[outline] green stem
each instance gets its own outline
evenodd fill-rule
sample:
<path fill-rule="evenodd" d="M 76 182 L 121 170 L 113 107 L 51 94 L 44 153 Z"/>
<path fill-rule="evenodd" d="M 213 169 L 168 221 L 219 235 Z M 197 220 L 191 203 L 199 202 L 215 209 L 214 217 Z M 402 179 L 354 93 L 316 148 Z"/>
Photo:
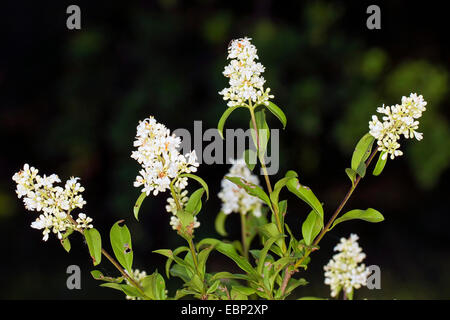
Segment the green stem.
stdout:
<path fill-rule="evenodd" d="M 144 292 L 139 284 L 129 275 L 125 272 L 125 271 L 115 259 L 111 257 L 108 252 L 104 249 L 102 248 L 101 252 L 119 271 L 139 292 L 142 296 L 149 300 L 151 299 L 144 293 Z"/>
<path fill-rule="evenodd" d="M 151 300 L 144 292 L 139 284 L 127 273 L 126 272 L 120 265 L 106 250 L 102 248 L 101 251 L 104 256 L 111 262 L 122 275 L 124 277 L 130 282 L 132 286 L 134 286 L 143 297 L 149 300 Z M 67 216 L 68 216 L 68 218 L 74 226 L 74 230 L 78 231 L 80 233 L 85 237 L 84 232 L 83 230 L 80 230 L 76 228 L 77 223 L 76 222 L 70 215 L 70 211 Z"/>
<path fill-rule="evenodd" d="M 193 242 L 192 238 L 189 238 L 188 241 L 189 246 L 194 263 L 197 273 L 199 273 L 198 269 L 198 265 L 197 254 Z"/>
<path fill-rule="evenodd" d="M 313 243 L 313 246 L 317 246 L 320 241 L 329 230 L 332 224 L 335 220 L 353 193 L 361 179 L 361 175 L 360 177 L 359 174 L 355 181 L 355 182 L 349 190 L 344 198 L 326 225 L 322 230 L 318 237 L 317 237 Z M 313 251 L 312 249 L 308 249 L 303 257 L 295 263 L 294 269 L 297 269 L 301 264 L 309 255 Z M 365 164 L 367 168 L 378 151 L 376 148 L 369 157 Z"/>
<path fill-rule="evenodd" d="M 257 145 L 257 150 L 258 158 L 260 162 L 268 191 L 270 195 L 273 190 L 270 181 L 264 159 L 264 155 L 260 156 L 260 146 L 258 130 L 255 117 L 254 108 L 250 100 L 249 110 L 250 110 L 251 119 L 255 133 Z M 284 234 L 284 229 L 281 223 L 279 215 L 278 206 L 272 203 L 272 206 L 278 230 L 282 234 Z M 287 250 L 286 245 L 284 239 L 283 240 L 282 250 L 284 254 Z"/>
<path fill-rule="evenodd" d="M 244 256 L 248 261 L 248 252 L 249 248 L 248 247 L 249 245 L 247 239 L 247 231 L 246 222 L 247 218 L 245 214 L 240 213 L 241 219 L 241 232 L 242 244 Z"/>
<path fill-rule="evenodd" d="M 174 200 L 178 210 L 181 210 L 182 208 L 177 196 L 176 192 L 175 191 L 174 184 L 176 180 L 177 179 L 173 179 L 170 184 L 170 189 L 172 197 Z"/>

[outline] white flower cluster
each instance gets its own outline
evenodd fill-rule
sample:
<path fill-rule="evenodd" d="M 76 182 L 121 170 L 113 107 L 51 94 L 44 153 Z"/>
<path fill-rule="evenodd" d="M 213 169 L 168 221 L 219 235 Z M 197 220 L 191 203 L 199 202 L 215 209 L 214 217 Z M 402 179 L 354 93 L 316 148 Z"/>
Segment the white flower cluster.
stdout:
<path fill-rule="evenodd" d="M 176 215 L 177 211 L 177 206 L 175 200 L 171 197 L 170 196 L 167 200 L 166 210 L 167 212 L 172 214 L 171 221 L 170 219 L 170 224 L 174 230 L 178 231 L 181 227 L 181 223 L 179 219 Z M 187 196 L 187 190 L 183 190 L 179 195 L 178 197 L 179 201 L 179 205 L 183 208 L 187 203 L 189 199 Z M 194 224 L 193 222 L 192 228 L 197 228 L 200 226 L 200 222 L 198 221 L 196 216 L 194 216 Z"/>
<path fill-rule="evenodd" d="M 195 150 L 185 155 L 179 153 L 178 148 L 181 142 L 180 138 L 170 134 L 170 130 L 162 124 L 157 122 L 154 117 L 150 117 L 138 123 L 136 138 L 133 145 L 138 149 L 133 151 L 131 157 L 139 162 L 142 167 L 134 183 L 135 187 L 144 186 L 142 191 L 149 195 L 153 190 L 153 195 L 156 195 L 169 189 L 171 181 L 182 173 L 191 173 L 197 170 L 198 165 Z M 187 184 L 187 178 L 182 177 L 177 180 L 176 185 L 179 189 L 183 189 Z"/>
<path fill-rule="evenodd" d="M 22 170 L 14 174 L 13 179 L 17 185 L 16 191 L 18 198 L 22 198 L 26 209 L 32 211 L 43 212 L 31 225 L 31 227 L 39 230 L 43 229 L 44 241 L 48 239 L 50 231 L 57 234 L 58 238 L 62 239 L 62 233 L 68 229 L 74 229 L 83 230 L 87 228 L 92 228 L 92 219 L 81 213 L 75 223 L 70 213 L 75 208 L 82 208 L 86 203 L 81 194 L 85 189 L 77 182 L 79 178 L 70 178 L 65 184 L 64 188 L 53 184 L 62 182 L 56 174 L 40 176 L 37 169 L 25 164 Z"/>
<path fill-rule="evenodd" d="M 230 181 L 224 178 L 221 183 L 222 189 L 218 195 L 222 202 L 222 210 L 225 214 L 229 214 L 233 212 L 244 214 L 251 212 L 257 217 L 261 216 L 262 201 L 258 198 L 250 195 L 242 188 L 240 188 Z M 242 178 L 249 182 L 259 186 L 259 180 L 257 176 L 251 173 L 243 159 L 240 159 L 232 161 L 233 164 L 229 172 L 226 176 Z"/>
<path fill-rule="evenodd" d="M 405 138 L 415 138 L 420 141 L 423 137 L 423 134 L 416 131 L 419 125 L 419 121 L 418 120 L 426 109 L 427 102 L 424 100 L 422 95 L 417 96 L 417 93 L 411 93 L 409 97 L 402 96 L 401 105 L 397 104 L 392 106 L 385 106 L 377 108 L 377 112 L 384 115 L 382 118 L 383 122 L 380 121 L 376 115 L 372 115 L 372 121 L 369 122 L 369 133 L 377 140 L 378 150 L 386 153 L 382 156 L 384 161 L 389 153 L 392 160 L 397 156 L 400 156 L 404 153 L 399 149 L 401 145 L 397 142 L 402 134 Z"/>
<path fill-rule="evenodd" d="M 157 122 L 154 117 L 150 117 L 138 123 L 136 138 L 133 145 L 138 149 L 132 152 L 131 157 L 139 162 L 142 167 L 134 183 L 135 187 L 143 186 L 142 191 L 148 195 L 152 192 L 154 196 L 160 192 L 164 192 L 170 188 L 170 184 L 174 181 L 174 191 L 178 196 L 181 208 L 187 203 L 188 197 L 185 189 L 188 183 L 186 177 L 179 177 L 180 174 L 187 173 L 196 172 L 199 165 L 194 151 L 182 156 L 178 150 L 181 142 L 180 138 L 170 134 L 170 130 L 162 124 Z M 177 210 L 177 206 L 175 201 L 172 197 L 168 197 L 166 209 L 172 215 L 170 223 L 175 230 L 179 229 L 180 224 L 179 220 L 176 216 Z M 195 219 L 194 228 L 200 226 L 199 222 Z"/>
<path fill-rule="evenodd" d="M 250 101 L 256 105 L 263 104 L 268 104 L 268 100 L 275 96 L 270 95 L 270 88 L 264 89 L 265 79 L 261 74 L 265 71 L 265 67 L 260 63 L 255 61 L 258 57 L 256 47 L 250 43 L 251 38 L 244 38 L 232 40 L 228 50 L 228 55 L 227 59 L 231 59 L 230 63 L 225 68 L 223 72 L 224 76 L 229 78 L 229 83 L 230 87 L 226 88 L 218 93 L 223 96 L 223 100 L 229 100 L 227 104 L 230 107 L 245 104 Z"/>
<path fill-rule="evenodd" d="M 147 275 L 146 271 L 141 271 L 138 269 L 133 269 L 132 272 L 132 274 L 130 275 L 138 284 L 142 286 L 142 282 Z M 141 298 L 127 295 L 126 298 L 128 300 L 142 300 Z M 130 281 L 129 280 L 125 278 L 126 282 L 128 285 L 132 285 Z M 129 275 L 127 271 L 125 271 L 128 275 Z"/>
<path fill-rule="evenodd" d="M 325 272 L 325 284 L 330 285 L 332 297 L 336 297 L 343 288 L 344 292 L 348 295 L 352 294 L 354 289 L 358 289 L 362 286 L 366 286 L 367 282 L 367 278 L 370 273 L 364 264 L 359 264 L 364 260 L 366 256 L 362 251 L 357 241 L 359 239 L 356 234 L 352 234 L 349 238 L 341 238 L 340 242 L 334 249 L 334 251 L 338 251 L 324 268 Z"/>

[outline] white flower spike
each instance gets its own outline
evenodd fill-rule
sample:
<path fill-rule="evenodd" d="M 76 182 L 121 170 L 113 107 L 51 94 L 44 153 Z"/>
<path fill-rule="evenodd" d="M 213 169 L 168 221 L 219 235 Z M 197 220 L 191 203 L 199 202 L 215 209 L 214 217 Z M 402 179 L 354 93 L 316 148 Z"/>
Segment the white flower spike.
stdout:
<path fill-rule="evenodd" d="M 228 58 L 232 61 L 224 68 L 223 75 L 229 79 L 229 86 L 218 93 L 222 95 L 224 100 L 228 100 L 227 106 L 231 107 L 246 104 L 249 102 L 255 105 L 264 104 L 268 105 L 268 100 L 275 96 L 270 95 L 270 88 L 264 89 L 265 79 L 261 74 L 265 71 L 265 67 L 261 63 L 254 61 L 258 59 L 257 50 L 255 46 L 250 42 L 251 38 L 244 38 L 232 40 L 228 49 Z"/>
<path fill-rule="evenodd" d="M 143 186 L 142 191 L 148 195 L 151 193 L 156 196 L 159 192 L 164 192 L 170 188 L 170 183 L 182 173 L 187 173 L 196 172 L 198 165 L 195 150 L 183 156 L 178 150 L 181 142 L 180 138 L 170 134 L 170 130 L 166 128 L 163 124 L 157 122 L 154 117 L 150 117 L 138 123 L 136 137 L 134 143 L 137 150 L 133 151 L 131 157 L 139 162 L 142 167 L 134 183 L 135 188 Z M 179 178 L 175 186 L 182 190 L 187 184 L 187 178 Z"/>
<path fill-rule="evenodd" d="M 356 234 L 352 234 L 349 238 L 341 238 L 340 242 L 334 249 L 334 251 L 338 251 L 324 268 L 325 272 L 325 284 L 329 285 L 331 289 L 331 296 L 336 297 L 342 289 L 347 296 L 351 296 L 354 290 L 367 285 L 367 278 L 370 273 L 364 264 L 359 264 L 364 260 L 366 256 L 362 251 L 357 241 L 359 239 Z"/>

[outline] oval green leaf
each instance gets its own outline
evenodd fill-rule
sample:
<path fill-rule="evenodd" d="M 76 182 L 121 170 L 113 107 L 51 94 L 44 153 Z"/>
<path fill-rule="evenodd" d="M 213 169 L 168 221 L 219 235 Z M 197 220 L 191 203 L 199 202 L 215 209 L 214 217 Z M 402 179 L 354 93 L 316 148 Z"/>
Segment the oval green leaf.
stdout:
<path fill-rule="evenodd" d="M 302 225 L 302 234 L 306 244 L 308 246 L 312 244 L 315 238 L 320 232 L 321 231 L 323 226 L 323 222 L 321 222 L 320 217 L 313 211 L 311 211 L 308 216 L 307 218 Z"/>
<path fill-rule="evenodd" d="M 137 221 L 139 221 L 138 216 L 140 209 L 141 205 L 143 201 L 146 197 L 147 196 L 145 192 L 143 192 L 138 198 L 135 204 L 133 209 L 134 213 L 134 215 Z"/>
<path fill-rule="evenodd" d="M 369 156 L 371 151 L 374 140 L 374 137 L 368 133 L 367 133 L 360 139 L 356 146 L 352 156 L 351 164 L 351 168 L 356 172 L 361 171 L 360 165 L 365 162 Z"/>
<path fill-rule="evenodd" d="M 305 202 L 319 215 L 322 227 L 323 225 L 323 218 L 324 214 L 322 205 L 309 187 L 304 186 L 300 184 L 297 178 L 290 179 L 286 184 L 287 189 Z"/>
<path fill-rule="evenodd" d="M 97 229 L 93 228 L 89 229 L 86 229 L 84 232 L 85 239 L 88 246 L 89 252 L 93 262 L 94 266 L 98 265 L 101 261 L 102 251 L 101 236 Z"/>
<path fill-rule="evenodd" d="M 219 120 L 218 126 L 217 128 L 222 139 L 224 139 L 223 134 L 223 130 L 225 123 L 227 119 L 233 111 L 237 109 L 238 108 L 243 107 L 245 107 L 240 105 L 238 106 L 228 107 L 222 115 L 220 119 Z"/>
<path fill-rule="evenodd" d="M 344 214 L 340 217 L 335 220 L 330 230 L 336 226 L 338 224 L 345 221 L 351 220 L 358 219 L 374 223 L 376 223 L 380 222 L 384 220 L 384 218 L 382 214 L 376 210 L 371 208 L 367 208 L 369 209 L 363 210 L 358 209 L 352 210 Z"/>
<path fill-rule="evenodd" d="M 379 156 L 378 160 L 375 167 L 373 171 L 373 175 L 376 176 L 380 175 L 384 168 L 389 157 L 385 156 L 386 152 L 381 152 Z M 384 160 L 383 158 L 384 156 Z"/>
<path fill-rule="evenodd" d="M 110 231 L 110 241 L 115 255 L 118 261 L 130 274 L 132 273 L 133 253 L 131 238 L 130 232 L 126 225 L 121 226 L 120 223 L 124 221 L 122 220 L 114 224 Z"/>
<path fill-rule="evenodd" d="M 209 189 L 207 184 L 203 179 L 196 175 L 187 173 L 185 173 L 178 175 L 181 177 L 187 177 L 195 180 L 205 189 L 206 193 L 206 198 L 208 201 L 209 197 Z"/>
<path fill-rule="evenodd" d="M 268 110 L 277 117 L 283 125 L 283 129 L 285 129 L 287 123 L 287 119 L 286 116 L 282 110 L 276 105 L 270 101 L 269 101 L 267 106 L 266 106 Z"/>
<path fill-rule="evenodd" d="M 227 214 L 226 214 L 222 211 L 220 211 L 217 215 L 215 221 L 215 228 L 218 234 L 219 234 L 224 237 L 225 237 L 228 235 L 225 228 L 225 223 L 228 216 Z"/>

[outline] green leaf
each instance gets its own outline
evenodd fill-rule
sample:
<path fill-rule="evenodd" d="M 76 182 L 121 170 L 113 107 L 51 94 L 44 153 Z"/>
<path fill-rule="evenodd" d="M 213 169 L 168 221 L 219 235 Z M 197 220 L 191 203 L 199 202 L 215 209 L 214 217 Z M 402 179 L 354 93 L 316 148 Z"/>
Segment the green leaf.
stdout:
<path fill-rule="evenodd" d="M 198 292 L 202 292 L 203 290 L 204 284 L 200 278 L 197 274 L 194 274 L 190 280 L 190 281 L 186 283 L 187 286 L 193 289 Z"/>
<path fill-rule="evenodd" d="M 194 295 L 197 293 L 183 288 L 176 291 L 176 294 L 174 299 L 177 300 L 181 299 L 181 298 L 186 296 L 189 295 Z"/>
<path fill-rule="evenodd" d="M 244 152 L 243 157 L 247 166 L 251 172 L 254 168 L 256 166 L 257 160 L 257 155 L 255 151 L 251 149 L 246 149 Z"/>
<path fill-rule="evenodd" d="M 135 204 L 133 209 L 134 213 L 134 215 L 137 221 L 139 221 L 138 216 L 140 209 L 141 206 L 143 201 L 146 197 L 147 196 L 145 192 L 142 192 L 140 196 L 138 198 Z"/>
<path fill-rule="evenodd" d="M 221 280 L 217 280 L 208 288 L 207 293 L 208 294 L 214 293 L 217 289 L 221 282 L 219 281 Z"/>
<path fill-rule="evenodd" d="M 271 111 L 280 121 L 283 125 L 283 129 L 285 129 L 287 123 L 287 119 L 286 116 L 282 110 L 276 105 L 270 101 L 269 101 L 267 106 L 266 106 L 269 111 Z"/>
<path fill-rule="evenodd" d="M 232 290 L 234 289 L 236 291 L 242 294 L 243 295 L 248 296 L 253 294 L 257 291 L 255 289 L 248 287 L 238 285 L 234 285 L 233 287 L 232 285 Z"/>
<path fill-rule="evenodd" d="M 384 168 L 386 164 L 388 158 L 386 154 L 386 152 L 381 152 L 379 156 L 378 160 L 375 167 L 373 171 L 373 175 L 376 176 L 380 175 Z M 384 156 L 384 161 L 383 159 Z"/>
<path fill-rule="evenodd" d="M 270 238 L 264 243 L 264 247 L 260 252 L 258 260 L 257 270 L 258 274 L 262 274 L 266 258 L 268 252 L 274 243 L 279 239 L 283 237 L 284 236 L 280 234 L 278 235 Z"/>
<path fill-rule="evenodd" d="M 183 228 L 187 228 L 190 225 L 194 223 L 194 215 L 184 210 L 178 210 L 176 214 L 177 218 L 178 217 L 181 224 Z"/>
<path fill-rule="evenodd" d="M 225 176 L 225 178 L 235 184 L 239 187 L 244 188 L 245 191 L 250 195 L 257 197 L 265 202 L 269 207 L 270 208 L 272 208 L 270 199 L 269 199 L 268 195 L 264 192 L 262 188 L 255 184 L 248 182 L 244 179 L 240 177 L 235 177 Z"/>
<path fill-rule="evenodd" d="M 187 177 L 195 180 L 205 189 L 206 193 L 206 198 L 208 201 L 209 197 L 209 189 L 207 184 L 203 179 L 196 175 L 187 173 L 182 173 L 184 174 L 180 174 L 179 177 Z"/>
<path fill-rule="evenodd" d="M 63 233 L 62 234 L 62 239 L 65 239 L 69 237 L 74 231 L 74 229 L 70 228 L 69 228 Z"/>
<path fill-rule="evenodd" d="M 114 224 L 110 231 L 110 241 L 115 255 L 118 261 L 130 274 L 132 273 L 133 253 L 131 238 L 130 232 L 126 225 L 121 226 L 120 224 L 124 221 L 122 220 Z"/>
<path fill-rule="evenodd" d="M 170 269 L 170 273 L 172 276 L 181 278 L 184 282 L 188 282 L 190 281 L 190 277 L 187 272 L 185 267 L 182 266 L 178 264 L 176 264 Z"/>
<path fill-rule="evenodd" d="M 371 208 L 366 209 L 368 210 L 362 210 L 358 209 L 352 210 L 344 214 L 340 217 L 335 220 L 330 230 L 336 225 L 342 222 L 350 220 L 358 219 L 374 223 L 376 223 L 380 222 L 384 220 L 384 218 L 382 214 L 376 210 Z"/>
<path fill-rule="evenodd" d="M 306 296 L 304 297 L 299 298 L 296 300 L 326 300 L 328 299 L 317 297 L 310 296 Z"/>
<path fill-rule="evenodd" d="M 247 275 L 241 274 L 233 274 L 229 272 L 218 272 L 211 277 L 210 281 L 225 279 L 247 280 L 251 280 L 250 279 Z"/>
<path fill-rule="evenodd" d="M 367 168 L 365 163 L 363 160 L 359 165 L 357 170 L 356 171 L 357 174 L 363 178 L 364 177 L 366 172 L 366 168 Z"/>
<path fill-rule="evenodd" d="M 160 249 L 156 250 L 152 251 L 152 252 L 160 254 L 167 257 L 168 258 L 173 259 L 173 251 L 169 249 Z"/>
<path fill-rule="evenodd" d="M 231 297 L 231 300 L 248 300 L 248 299 L 247 295 L 245 295 L 233 288 L 232 288 L 230 293 Z"/>
<path fill-rule="evenodd" d="M 210 253 L 214 248 L 216 246 L 211 246 L 209 247 L 208 247 L 199 252 L 198 257 L 198 269 L 202 275 L 204 275 L 206 271 L 206 262 L 208 258 Z"/>
<path fill-rule="evenodd" d="M 323 227 L 323 216 L 324 214 L 322 205 L 309 187 L 304 186 L 300 184 L 297 178 L 291 179 L 286 183 L 287 189 L 309 205 L 319 216 Z"/>
<path fill-rule="evenodd" d="M 70 252 L 71 248 L 71 244 L 69 239 L 67 238 L 63 238 L 60 240 L 61 244 L 66 251 L 69 252 Z"/>
<path fill-rule="evenodd" d="M 174 258 L 172 257 L 173 258 L 168 258 L 166 262 L 165 268 L 166 272 L 166 275 L 169 279 L 170 277 L 170 269 L 171 265 L 174 260 Z M 185 246 L 180 246 L 182 247 L 179 247 L 173 251 L 173 257 L 174 255 L 176 257 L 178 254 L 184 251 L 188 251 L 190 250 L 189 248 Z M 178 260 L 178 257 L 177 258 Z"/>
<path fill-rule="evenodd" d="M 233 246 L 233 245 L 226 243 L 221 242 L 216 246 L 216 250 L 220 252 L 228 257 L 234 261 L 239 267 L 250 275 L 254 277 L 258 278 L 258 274 L 257 273 L 246 259 L 238 254 Z"/>
<path fill-rule="evenodd" d="M 270 136 L 270 130 L 266 121 L 264 109 L 261 109 L 255 112 L 256 132 L 253 125 L 253 121 L 250 121 L 250 125 L 252 138 L 255 146 L 260 156 L 264 156 Z M 258 143 L 259 139 L 259 145 Z M 258 140 L 257 139 L 258 136 Z"/>
<path fill-rule="evenodd" d="M 365 162 L 369 156 L 371 151 L 374 140 L 374 137 L 368 133 L 367 133 L 360 139 L 356 146 L 352 156 L 351 164 L 351 168 L 356 172 L 358 172 L 358 168 L 361 171 L 360 165 Z"/>
<path fill-rule="evenodd" d="M 281 216 L 285 215 L 287 211 L 287 200 L 283 200 L 278 203 L 279 208 L 279 212 Z"/>
<path fill-rule="evenodd" d="M 215 221 L 215 228 L 218 233 L 219 234 L 224 237 L 225 237 L 228 235 L 225 228 L 225 223 L 228 216 L 227 214 L 226 214 L 222 211 L 220 211 L 217 215 Z"/>
<path fill-rule="evenodd" d="M 345 171 L 347 175 L 351 181 L 352 183 L 352 185 L 353 187 L 356 180 L 356 171 L 350 168 L 346 168 Z"/>
<path fill-rule="evenodd" d="M 298 279 L 294 279 L 292 278 L 290 279 L 285 291 L 285 296 L 286 296 L 299 286 L 303 286 L 308 284 L 308 282 L 304 279 L 302 278 Z"/>
<path fill-rule="evenodd" d="M 275 223 L 272 222 L 264 225 L 259 228 L 259 231 L 263 234 L 266 239 L 274 239 L 277 245 L 281 250 L 283 247 L 283 242 L 284 242 L 282 234 L 279 231 Z"/>
<path fill-rule="evenodd" d="M 101 261 L 102 251 L 102 247 L 101 238 L 100 234 L 97 229 L 93 228 L 92 228 L 84 230 L 84 235 L 87 243 L 91 258 L 92 258 L 94 266 L 98 265 Z"/>
<path fill-rule="evenodd" d="M 311 211 L 308 216 L 307 218 L 302 225 L 302 234 L 305 241 L 306 245 L 311 245 L 315 238 L 320 232 L 322 230 L 323 222 L 319 216 L 313 211 Z"/>
<path fill-rule="evenodd" d="M 203 194 L 205 191 L 204 187 L 200 188 L 194 192 L 193 192 L 188 201 L 185 207 L 185 211 L 189 212 L 195 216 L 201 209 L 202 205 L 201 198 Z"/>
<path fill-rule="evenodd" d="M 147 276 L 142 280 L 142 287 L 145 294 L 153 300 L 165 300 L 167 297 L 165 291 L 165 282 L 162 276 L 156 271 L 151 275 Z"/>
<path fill-rule="evenodd" d="M 96 280 L 99 280 L 108 282 L 119 283 L 123 282 L 124 278 L 122 277 L 116 277 L 118 278 L 104 276 L 102 272 L 98 270 L 92 270 L 91 273 L 92 277 Z"/>
<path fill-rule="evenodd" d="M 146 299 L 146 298 L 142 296 L 136 288 L 132 286 L 127 284 L 109 283 L 104 283 L 99 286 L 104 287 L 106 287 L 111 288 L 124 292 L 126 295 L 134 297 L 138 297 L 142 299 Z"/>
<path fill-rule="evenodd" d="M 223 133 L 223 129 L 226 121 L 232 112 L 238 108 L 242 107 L 246 107 L 245 106 L 239 105 L 238 106 L 228 107 L 224 112 L 219 120 L 218 126 L 217 128 L 219 132 L 221 138 L 224 139 Z"/>
<path fill-rule="evenodd" d="M 285 177 L 276 182 L 275 186 L 274 186 L 273 190 L 270 194 L 270 198 L 272 202 L 274 207 L 276 207 L 276 211 L 280 211 L 278 209 L 279 203 L 278 205 L 279 195 L 279 194 L 284 186 L 285 187 L 288 181 L 296 178 L 293 176 L 288 176 L 286 177 Z"/>

